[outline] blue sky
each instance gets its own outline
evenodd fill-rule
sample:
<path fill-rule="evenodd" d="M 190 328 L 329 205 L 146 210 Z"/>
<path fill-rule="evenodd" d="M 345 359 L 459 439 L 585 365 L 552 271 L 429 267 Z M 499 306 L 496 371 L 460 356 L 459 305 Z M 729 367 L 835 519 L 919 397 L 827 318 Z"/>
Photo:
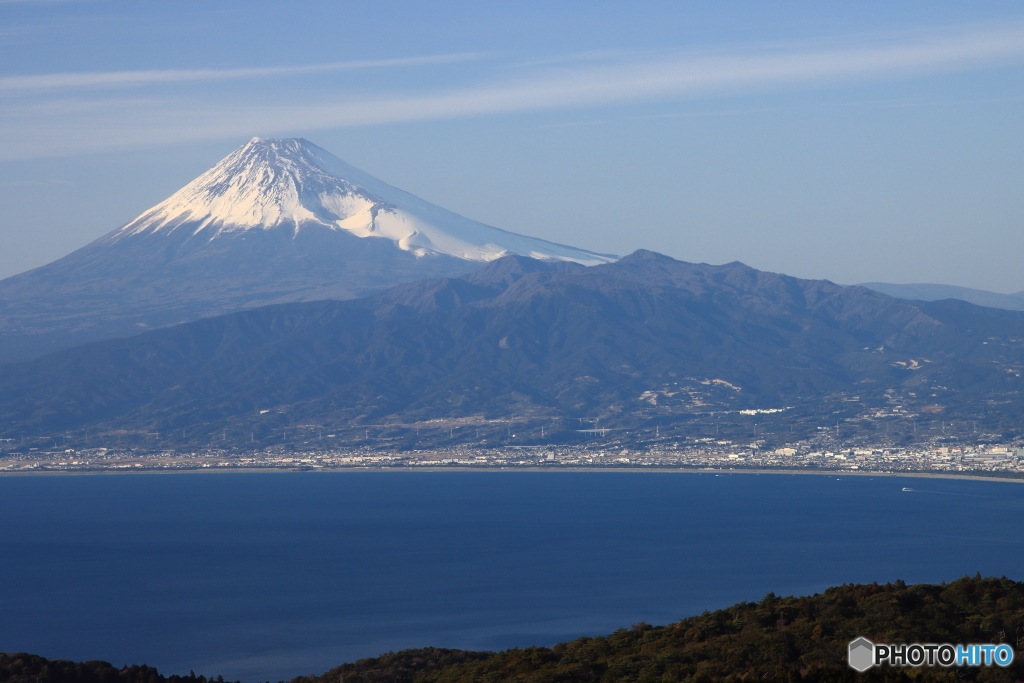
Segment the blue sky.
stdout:
<path fill-rule="evenodd" d="M 252 136 L 306 137 L 351 163 L 439 205 L 501 228 L 620 255 L 643 246 L 686 260 L 716 263 L 741 260 L 757 268 L 838 281 L 940 282 L 1008 292 L 1024 289 L 1024 199 L 1024 7 L 1018 2 L 631 2 L 352 2 L 0 0 L 0 278 L 46 263 L 123 224 L 187 182 Z"/>

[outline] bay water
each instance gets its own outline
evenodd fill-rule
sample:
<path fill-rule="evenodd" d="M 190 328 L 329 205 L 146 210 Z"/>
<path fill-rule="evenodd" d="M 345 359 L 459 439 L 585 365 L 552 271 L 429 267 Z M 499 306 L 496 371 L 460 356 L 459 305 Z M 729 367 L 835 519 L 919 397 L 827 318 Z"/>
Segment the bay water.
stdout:
<path fill-rule="evenodd" d="M 833 585 L 854 582 L 941 582 L 979 573 L 1024 580 L 1024 484 L 878 476 L 621 472 L 388 472 L 354 471 L 295 473 L 206 473 L 0 477 L 0 651 L 27 651 L 47 657 L 154 665 L 166 674 L 194 672 L 252 683 L 322 672 L 338 664 L 392 650 L 428 646 L 491 650 L 517 646 L 548 645 L 582 635 L 598 635 L 642 621 L 661 624 L 774 592 L 780 595 L 813 594 Z"/>

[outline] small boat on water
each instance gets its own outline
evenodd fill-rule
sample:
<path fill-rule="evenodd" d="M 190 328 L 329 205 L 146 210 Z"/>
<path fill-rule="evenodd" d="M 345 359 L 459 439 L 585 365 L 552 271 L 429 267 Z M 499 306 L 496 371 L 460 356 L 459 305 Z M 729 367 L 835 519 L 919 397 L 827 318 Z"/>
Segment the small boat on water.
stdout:
<path fill-rule="evenodd" d="M 903 486 L 902 491 L 906 492 L 909 491 L 913 491 L 913 489 L 908 487 L 904 487 Z"/>

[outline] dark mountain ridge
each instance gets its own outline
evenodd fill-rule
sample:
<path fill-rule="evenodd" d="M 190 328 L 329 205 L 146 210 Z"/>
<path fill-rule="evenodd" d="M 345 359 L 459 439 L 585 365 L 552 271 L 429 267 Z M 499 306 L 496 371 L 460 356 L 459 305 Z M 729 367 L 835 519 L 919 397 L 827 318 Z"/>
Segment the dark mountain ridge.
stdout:
<path fill-rule="evenodd" d="M 68 429 L 213 430 L 240 425 L 255 433 L 303 422 L 350 424 L 411 421 L 444 417 L 526 415 L 599 418 L 606 426 L 638 424 L 656 417 L 716 410 L 777 407 L 845 392 L 917 391 L 938 394 L 946 404 L 1019 399 L 1024 365 L 1024 313 L 983 308 L 959 301 L 910 302 L 870 290 L 758 271 L 739 263 L 717 266 L 684 263 L 643 249 L 615 263 L 589 267 L 510 256 L 492 262 L 470 276 L 406 283 L 365 299 L 273 305 L 58 352 L 30 362 L 0 366 L 0 422 L 7 433 L 29 434 Z"/>

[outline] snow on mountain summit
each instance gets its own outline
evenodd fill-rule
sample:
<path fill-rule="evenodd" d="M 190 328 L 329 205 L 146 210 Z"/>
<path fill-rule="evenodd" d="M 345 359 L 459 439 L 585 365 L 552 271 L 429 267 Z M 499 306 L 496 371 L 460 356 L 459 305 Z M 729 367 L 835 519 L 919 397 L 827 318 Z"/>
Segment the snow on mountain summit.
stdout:
<path fill-rule="evenodd" d="M 313 225 L 344 231 L 361 238 L 376 237 L 390 239 L 398 248 L 418 256 L 445 254 L 468 261 L 488 261 L 511 254 L 592 265 L 614 261 L 614 256 L 587 251 L 501 230 L 460 216 L 392 186 L 352 166 L 304 139 L 252 139 L 205 173 L 110 236 L 112 242 L 129 236 L 189 231 L 193 236 L 208 239 L 249 230 L 289 227 L 296 233 Z"/>

